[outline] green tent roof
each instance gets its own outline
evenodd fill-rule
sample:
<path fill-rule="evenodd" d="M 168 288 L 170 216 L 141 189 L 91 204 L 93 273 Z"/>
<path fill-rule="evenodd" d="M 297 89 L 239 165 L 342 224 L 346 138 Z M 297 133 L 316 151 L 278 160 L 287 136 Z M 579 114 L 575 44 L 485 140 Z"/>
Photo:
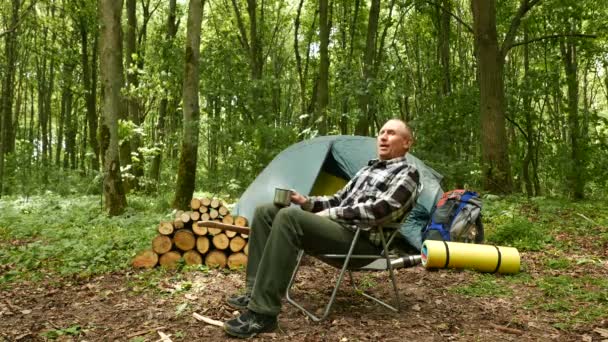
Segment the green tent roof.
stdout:
<path fill-rule="evenodd" d="M 303 195 L 309 195 L 321 171 L 343 179 L 348 180 L 371 159 L 376 158 L 376 139 L 368 137 L 335 135 L 319 137 L 293 144 L 278 154 L 257 177 L 244 192 L 232 212 L 236 215 L 244 216 L 251 222 L 256 206 L 273 201 L 275 187 L 294 189 Z M 440 184 L 442 176 L 409 153 L 406 159 L 416 165 L 420 172 L 423 188 L 417 202 L 422 205 L 430 212 L 435 202 L 437 195 L 442 192 Z"/>

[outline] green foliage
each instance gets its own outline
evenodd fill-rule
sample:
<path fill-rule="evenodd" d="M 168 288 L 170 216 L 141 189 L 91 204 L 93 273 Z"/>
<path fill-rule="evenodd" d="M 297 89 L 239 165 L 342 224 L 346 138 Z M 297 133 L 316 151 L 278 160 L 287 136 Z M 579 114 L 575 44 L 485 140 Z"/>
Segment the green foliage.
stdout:
<path fill-rule="evenodd" d="M 593 322 L 608 315 L 608 280 L 604 278 L 595 278 L 587 276 L 580 277 L 578 276 L 560 275 L 558 276 L 546 276 L 541 278 L 536 281 L 536 285 L 542 293 L 542 297 L 540 297 L 536 300 L 531 301 L 530 306 L 541 308 L 547 311 L 556 312 L 561 319 L 555 326 L 559 328 L 568 329 L 575 325 Z"/>
<path fill-rule="evenodd" d="M 542 225 L 532 223 L 526 219 L 514 218 L 511 221 L 507 222 L 496 229 L 491 231 L 486 237 L 487 241 L 496 245 L 511 246 L 515 247 L 521 250 L 537 251 L 542 249 L 546 244 L 552 241 L 552 237 Z"/>
<path fill-rule="evenodd" d="M 163 216 L 164 206 L 159 204 L 158 200 L 150 200 L 144 197 L 131 197 L 129 201 L 131 206 L 123 215 L 115 217 L 107 217 L 101 208 L 100 197 L 77 197 L 61 198 L 55 195 L 48 194 L 43 197 L 33 197 L 27 200 L 18 198 L 5 199 L 1 201 L 0 229 L 3 248 L 0 249 L 0 269 L 6 267 L 10 270 L 0 275 L 0 284 L 19 279 L 37 279 L 45 276 L 48 272 L 64 275 L 74 275 L 84 277 L 126 268 L 136 253 L 147 247 L 155 233 L 155 227 Z"/>
<path fill-rule="evenodd" d="M 499 278 L 492 274 L 477 274 L 474 281 L 468 284 L 450 288 L 450 291 L 459 294 L 471 297 L 509 297 L 513 295 L 513 291 Z"/>
<path fill-rule="evenodd" d="M 56 329 L 47 331 L 41 334 L 42 337 L 47 338 L 53 340 L 60 338 L 62 336 L 78 336 L 82 333 L 82 329 L 80 325 L 73 325 L 71 326 L 66 328 L 60 329 Z"/>

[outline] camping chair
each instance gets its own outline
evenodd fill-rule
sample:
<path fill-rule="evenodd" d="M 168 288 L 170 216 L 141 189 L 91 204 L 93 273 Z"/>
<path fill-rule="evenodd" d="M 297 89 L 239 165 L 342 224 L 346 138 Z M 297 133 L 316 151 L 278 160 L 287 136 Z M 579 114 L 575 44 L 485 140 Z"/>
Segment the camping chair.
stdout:
<path fill-rule="evenodd" d="M 297 263 L 287 288 L 286 297 L 288 302 L 298 308 L 315 322 L 321 321 L 327 317 L 335 300 L 336 295 L 342 281 L 345 273 L 348 272 L 352 284 L 355 291 L 395 312 L 399 312 L 400 308 L 400 299 L 394 272 L 394 264 L 400 256 L 391 255 L 389 249 L 399 230 L 400 223 L 382 226 L 377 228 L 380 234 L 382 245 L 382 249 L 379 254 L 365 255 L 360 255 L 352 253 L 361 235 L 362 228 L 357 228 L 347 254 L 332 254 L 312 255 L 322 261 L 332 259 L 344 259 L 342 267 L 328 303 L 326 305 L 323 314 L 319 317 L 307 310 L 292 298 L 290 291 L 293 285 L 300 266 L 301 261 L 304 255 L 304 250 L 300 250 L 297 260 Z M 357 288 L 351 272 L 360 270 L 387 270 L 389 273 L 393 289 L 396 306 L 391 305 L 384 301 Z M 350 262 L 353 259 L 363 259 L 376 260 L 362 267 L 351 267 Z M 384 236 L 384 229 L 393 229 L 387 242 Z"/>

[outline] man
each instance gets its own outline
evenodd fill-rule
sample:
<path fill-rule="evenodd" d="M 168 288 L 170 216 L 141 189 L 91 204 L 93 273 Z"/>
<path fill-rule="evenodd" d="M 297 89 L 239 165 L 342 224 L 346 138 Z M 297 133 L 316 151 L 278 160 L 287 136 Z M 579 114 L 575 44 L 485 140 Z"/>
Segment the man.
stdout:
<path fill-rule="evenodd" d="M 366 230 L 365 238 L 359 240 L 354 252 L 362 254 L 378 253 L 381 249 L 379 236 L 372 228 L 387 223 L 397 221 L 410 211 L 414 203 L 416 190 L 419 183 L 419 174 L 416 168 L 406 162 L 405 156 L 413 142 L 412 132 L 403 121 L 394 119 L 385 123 L 377 136 L 377 147 L 378 159 L 372 160 L 354 176 L 346 186 L 331 197 L 306 197 L 294 191 L 291 196 L 291 201 L 301 206 L 281 209 L 273 205 L 267 205 L 256 208 L 251 228 L 249 243 L 249 259 L 246 278 L 246 294 L 227 299 L 228 305 L 246 311 L 239 316 L 224 323 L 224 331 L 233 336 L 247 338 L 259 333 L 273 331 L 277 326 L 277 319 L 281 306 L 281 300 L 285 293 L 296 263 L 297 255 L 300 249 L 319 254 L 328 253 L 346 253 L 352 241 L 355 226 Z"/>

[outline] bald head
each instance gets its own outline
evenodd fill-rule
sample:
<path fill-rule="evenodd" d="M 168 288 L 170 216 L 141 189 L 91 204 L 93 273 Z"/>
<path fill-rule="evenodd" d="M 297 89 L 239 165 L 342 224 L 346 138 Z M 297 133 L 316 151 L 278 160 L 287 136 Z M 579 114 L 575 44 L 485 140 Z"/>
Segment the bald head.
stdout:
<path fill-rule="evenodd" d="M 413 138 L 411 130 L 404 121 L 397 119 L 391 119 L 384 124 L 378 133 L 377 142 L 377 150 L 379 159 L 384 160 L 388 160 L 403 156 L 408 152 L 413 142 Z"/>

